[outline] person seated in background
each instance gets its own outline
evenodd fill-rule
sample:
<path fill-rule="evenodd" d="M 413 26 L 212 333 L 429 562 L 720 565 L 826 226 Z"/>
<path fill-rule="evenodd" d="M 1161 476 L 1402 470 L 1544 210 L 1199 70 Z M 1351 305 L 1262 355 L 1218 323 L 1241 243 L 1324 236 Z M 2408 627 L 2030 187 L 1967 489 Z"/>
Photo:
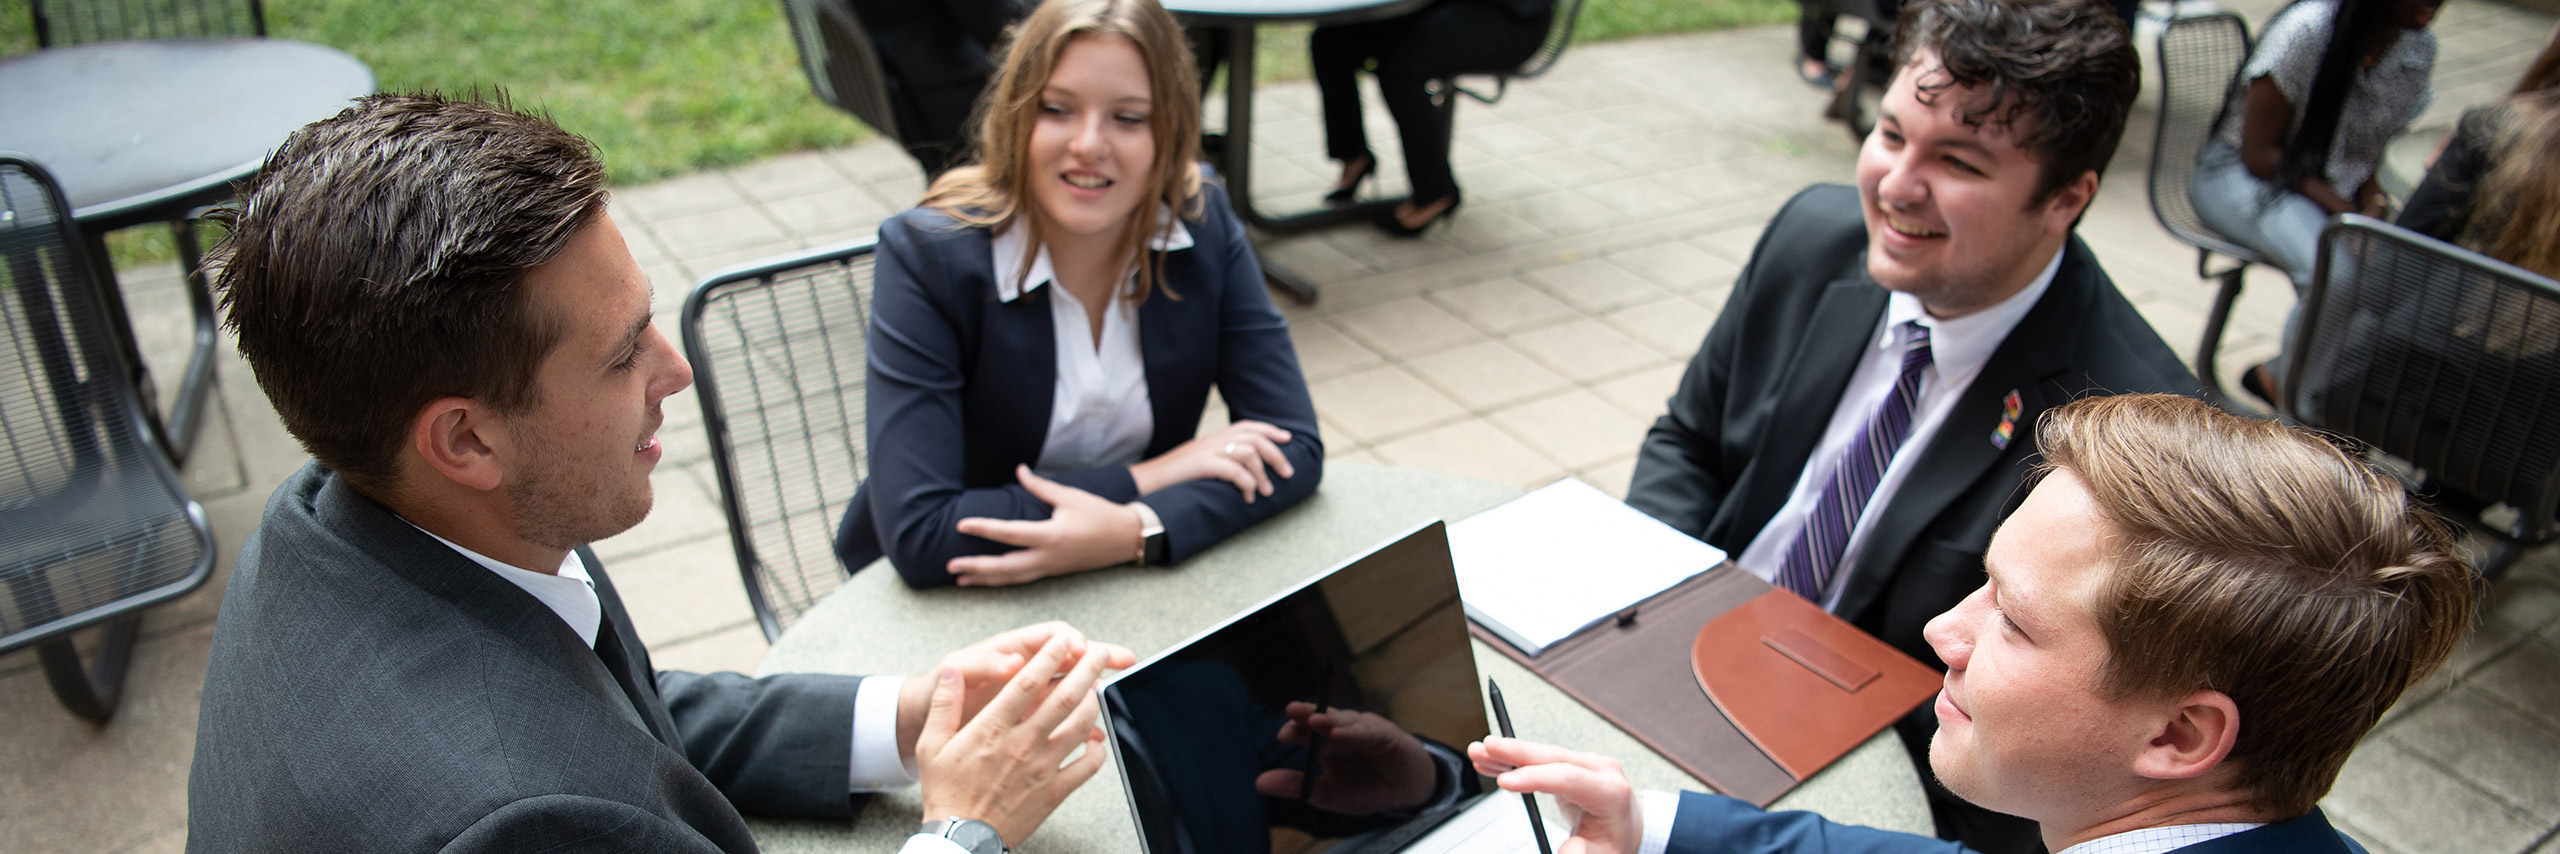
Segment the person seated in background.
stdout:
<path fill-rule="evenodd" d="M 1410 188 L 1410 199 L 1380 218 L 1376 224 L 1390 234 L 1412 238 L 1456 209 L 1462 199 L 1450 161 L 1450 127 L 1430 94 L 1429 83 L 1468 73 L 1497 74 L 1517 68 L 1543 44 L 1552 23 L 1553 0 L 1437 0 L 1415 12 L 1381 20 L 1317 27 L 1310 36 L 1309 49 L 1323 113 L 1328 156 L 1342 163 L 1342 175 L 1325 201 L 1339 206 L 1353 202 L 1360 184 L 1374 174 L 1379 162 L 1368 146 L 1356 72 L 1373 63 L 1382 99 L 1397 125 Z"/>
<path fill-rule="evenodd" d="M 1050 0 L 1021 23 L 983 112 L 981 159 L 934 182 L 921 204 L 880 227 L 866 391 L 871 471 L 843 518 L 834 547 L 849 572 L 885 555 L 909 585 L 1004 585 L 1119 564 L 1170 565 L 1293 505 L 1317 489 L 1323 445 L 1285 321 L 1270 301 L 1256 256 L 1224 193 L 1196 164 L 1201 104 L 1181 30 L 1155 0 Z M 1195 436 L 1213 387 L 1233 420 L 1226 427 Z"/>
<path fill-rule="evenodd" d="M 1105 667 L 1132 667 L 1131 653 L 1052 623 L 1005 633 L 945 657 L 932 679 L 658 671 L 590 543 L 631 528 L 650 511 L 664 399 L 691 383 L 690 366 L 651 322 L 650 288 L 608 212 L 605 171 L 585 139 L 505 105 L 386 93 L 293 133 L 249 182 L 210 261 L 229 327 L 286 429 L 316 457 L 278 487 L 230 575 L 211 645 L 188 789 L 188 851 L 754 851 L 742 814 L 849 820 L 871 793 L 921 782 L 925 818 L 964 819 L 951 838 L 981 840 L 980 854 L 1018 843 L 1102 764 L 1092 687 Z M 960 851 L 948 838 L 918 833 L 908 854 Z"/>
<path fill-rule="evenodd" d="M 2448 526 L 2414 503 L 2400 485 L 2316 435 L 2271 422 L 2239 418 L 2188 397 L 2127 394 L 2076 402 L 2052 411 L 2036 429 L 2045 455 L 2041 480 L 1992 542 L 1987 583 L 1929 625 L 1928 637 L 1950 668 L 1932 708 L 1940 721 L 1927 766 L 1953 792 L 1988 807 L 2036 819 L 2045 845 L 2061 854 L 2095 851 L 2360 853 L 2316 808 L 2360 739 L 2399 697 L 2448 658 L 2470 621 L 2471 573 Z M 1470 757 L 1506 791 L 1550 793 L 1565 804 L 1584 852 L 1960 852 L 1942 840 L 1832 823 L 1810 812 L 1767 812 L 1719 794 L 1636 792 L 1614 759 L 1506 738 L 1470 744 Z"/>
<path fill-rule="evenodd" d="M 859 17 L 888 77 L 886 82 L 903 147 L 919 162 L 929 183 L 962 160 L 969 148 L 968 125 L 992 69 L 991 55 L 999 49 L 1006 27 L 1028 12 L 1028 0 L 814 0 L 818 2 L 848 2 Z"/>
<path fill-rule="evenodd" d="M 2388 202 L 2375 176 L 2388 142 L 2421 113 L 2432 98 L 2430 78 L 2438 49 L 2429 27 L 2442 0 L 2294 0 L 2266 23 L 2239 76 L 2244 88 L 2225 107 L 2191 177 L 2191 195 L 2200 220 L 2218 234 L 2258 253 L 2290 277 L 2297 291 L 2307 288 L 2315 272 L 2318 237 L 2332 215 L 2353 212 L 2382 217 Z M 2243 372 L 2242 387 L 2265 400 L 2275 400 L 2274 376 L 2281 357 Z M 2287 319 L 2288 340 L 2299 311 Z"/>
<path fill-rule="evenodd" d="M 2196 380 L 2113 284 L 2074 227 L 2096 192 L 2139 88 L 2138 60 L 2121 21 L 2099 0 L 1936 0 L 1902 9 L 1894 79 L 1857 163 L 1858 187 L 1816 186 L 1796 195 L 1767 226 L 1733 292 L 1640 449 L 1627 504 L 1730 553 L 1741 568 L 1789 589 L 1923 662 L 1937 664 L 1922 626 L 1981 584 L 1983 551 L 1999 521 L 2015 508 L 2037 445 L 2027 429 L 2041 412 L 2081 396 L 2122 392 L 2192 392 Z M 1939 832 L 1989 852 L 2035 851 L 2032 824 L 1981 810 L 1932 787 Z M 1897 727 L 1916 762 L 1924 755 L 1935 721 L 1921 711 Z"/>
<path fill-rule="evenodd" d="M 2394 223 L 2548 276 L 2560 276 L 2560 173 L 2560 97 L 2560 32 L 2555 34 L 2509 95 L 2497 102 L 2468 109 Z"/>

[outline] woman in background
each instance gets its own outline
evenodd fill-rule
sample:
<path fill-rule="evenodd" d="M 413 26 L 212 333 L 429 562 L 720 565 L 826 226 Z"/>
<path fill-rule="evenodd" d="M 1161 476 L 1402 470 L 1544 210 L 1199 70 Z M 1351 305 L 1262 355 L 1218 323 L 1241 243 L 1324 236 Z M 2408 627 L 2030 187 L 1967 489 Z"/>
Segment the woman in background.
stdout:
<path fill-rule="evenodd" d="M 2552 150 L 2553 105 L 2560 104 L 2560 31 L 2528 68 L 2510 95 L 2499 101 L 2467 109 L 2395 222 L 2400 226 L 2525 266 L 2518 258 L 2539 255 L 2547 262 L 2560 251 L 2560 207 L 2552 206 L 2560 192 L 2560 154 Z M 2493 192 L 2482 182 L 2494 172 L 2505 175 L 2501 190 Z M 2554 275 L 2554 266 L 2532 267 L 2545 275 Z M 2526 212 L 2525 222 L 2515 218 L 2518 211 Z"/>
<path fill-rule="evenodd" d="M 1310 38 L 1311 64 L 1324 117 L 1328 156 L 1342 163 L 1341 177 L 1325 201 L 1339 206 L 1354 201 L 1360 184 L 1376 172 L 1377 159 L 1368 147 L 1355 72 L 1374 61 L 1375 73 L 1386 106 L 1397 125 L 1411 190 L 1410 199 L 1377 221 L 1388 233 L 1412 238 L 1456 208 L 1461 198 L 1449 160 L 1450 129 L 1428 90 L 1430 82 L 1468 73 L 1504 73 L 1518 67 L 1545 42 L 1553 12 L 1553 0 L 1439 0 L 1413 13 L 1381 20 L 1316 28 Z"/>
<path fill-rule="evenodd" d="M 1205 180 L 1198 163 L 1199 87 L 1178 26 L 1154 0 L 1050 0 L 1021 23 L 982 108 L 980 161 L 937 179 L 919 206 L 884 223 L 879 235 L 866 395 L 871 471 L 842 521 L 834 547 L 850 572 L 885 554 L 910 586 L 1013 584 L 1120 563 L 1173 563 L 1311 495 L 1321 475 L 1322 445 L 1286 325 L 1267 297 L 1257 259 L 1222 190 Z M 1234 420 L 1222 430 L 1194 437 L 1213 386 Z"/>

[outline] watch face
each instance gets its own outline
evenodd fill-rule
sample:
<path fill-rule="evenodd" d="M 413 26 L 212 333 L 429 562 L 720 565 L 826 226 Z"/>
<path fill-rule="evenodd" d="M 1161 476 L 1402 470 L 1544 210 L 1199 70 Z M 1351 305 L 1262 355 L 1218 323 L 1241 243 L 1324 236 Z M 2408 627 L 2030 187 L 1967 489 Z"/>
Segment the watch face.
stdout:
<path fill-rule="evenodd" d="M 973 854 L 1002 854 L 1006 849 L 999 833 L 989 823 L 973 820 L 962 820 L 950 823 L 941 835 Z"/>

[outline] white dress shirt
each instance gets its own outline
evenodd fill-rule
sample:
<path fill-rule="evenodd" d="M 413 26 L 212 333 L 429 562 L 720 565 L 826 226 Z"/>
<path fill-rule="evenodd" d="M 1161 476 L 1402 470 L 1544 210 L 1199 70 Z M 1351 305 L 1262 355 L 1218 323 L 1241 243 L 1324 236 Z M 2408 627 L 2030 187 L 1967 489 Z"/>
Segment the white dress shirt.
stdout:
<path fill-rule="evenodd" d="M 1892 292 L 1884 313 L 1789 498 L 1735 561 L 1740 567 L 1772 583 L 1843 454 L 1895 384 L 1901 369 L 1896 330 L 1904 322 L 1916 322 L 1930 330 L 1931 364 L 1923 369 L 1909 434 L 1886 469 L 1852 532 L 1837 565 L 1843 570 L 1855 564 L 1874 521 L 1882 515 L 1933 436 L 1997 348 L 2049 288 L 2058 271 L 2062 255 L 2059 250 L 2027 288 L 2000 302 L 1952 320 L 1930 317 L 1916 296 Z M 1835 609 L 1851 572 L 1834 571 L 1819 603 L 1827 610 Z"/>
<path fill-rule="evenodd" d="M 897 744 L 897 701 L 905 677 L 877 676 L 863 678 L 856 686 L 848 791 L 865 793 L 894 791 L 915 784 L 917 777 L 912 761 L 902 757 Z M 555 575 L 515 567 L 469 549 L 419 527 L 421 531 L 533 596 L 557 615 L 593 649 L 603 615 L 591 575 L 575 549 L 566 554 Z"/>
<path fill-rule="evenodd" d="M 2256 823 L 2218 823 L 2144 828 L 2090 840 L 2067 848 L 2056 854 L 2162 854 L 2264 826 Z M 1643 830 L 1637 854 L 1663 854 L 1667 850 L 1670 829 L 1675 819 L 1679 801 L 1678 793 L 1646 789 L 1640 793 L 1640 814 Z"/>
<path fill-rule="evenodd" d="M 1105 465 L 1125 465 L 1140 462 L 1154 428 L 1141 345 L 1136 300 L 1129 298 L 1135 283 L 1134 269 L 1127 288 L 1101 308 L 1103 323 L 1098 342 L 1093 334 L 1089 307 L 1061 286 L 1050 301 L 1054 332 L 1056 374 L 1050 420 L 1035 472 L 1051 477 Z M 1000 301 L 1009 303 L 1056 281 L 1047 246 L 1029 247 L 1025 229 L 1008 227 L 992 236 L 990 247 Z M 1188 230 L 1166 208 L 1160 211 L 1160 232 L 1147 243 L 1150 250 L 1176 251 L 1194 245 Z M 1031 253 L 1030 269 L 1021 275 L 1025 253 Z"/>

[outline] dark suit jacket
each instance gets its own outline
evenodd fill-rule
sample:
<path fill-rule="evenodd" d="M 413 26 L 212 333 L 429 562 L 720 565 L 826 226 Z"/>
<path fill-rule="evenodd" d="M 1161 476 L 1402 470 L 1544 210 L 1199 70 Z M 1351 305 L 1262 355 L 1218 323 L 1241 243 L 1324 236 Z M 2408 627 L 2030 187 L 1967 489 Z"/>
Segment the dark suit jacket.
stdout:
<path fill-rule="evenodd" d="M 584 551 L 606 618 L 593 651 L 542 602 L 411 526 L 313 462 L 280 486 L 232 572 L 215 631 L 189 785 L 189 851 L 753 851 L 739 812 L 845 820 L 854 807 L 846 795 L 855 679 L 840 676 L 655 673 L 600 562 Z"/>
<path fill-rule="evenodd" d="M 1959 854 L 1971 852 L 1957 843 L 1934 838 L 1833 823 L 1809 811 L 1766 812 L 1742 801 L 1724 796 L 1683 792 L 1665 854 Z M 2307 815 L 2176 850 L 2181 854 L 2362 854 L 2366 850 L 2330 825 L 2317 808 Z"/>
<path fill-rule="evenodd" d="M 1738 555 L 1787 501 L 1885 308 L 1888 293 L 1866 274 L 1866 237 L 1854 188 L 1826 184 L 1802 191 L 1771 220 L 1730 298 L 1640 451 L 1627 502 L 1670 525 Z M 1939 663 L 1920 633 L 1929 619 L 1953 607 L 1984 580 L 1982 556 L 1997 525 L 2023 500 L 2022 480 L 2035 460 L 2035 420 L 2046 410 L 2085 395 L 2136 392 L 2193 393 L 2197 382 L 2107 277 L 2076 235 L 2069 242 L 2053 284 L 1995 351 L 1921 454 L 1913 471 L 1871 527 L 1855 563 L 1849 566 L 1837 614 L 1924 662 Z M 2013 389 L 2023 406 L 2005 449 L 1991 441 Z"/>
<path fill-rule="evenodd" d="M 1012 546 L 956 533 L 961 518 L 1046 519 L 1051 508 L 1017 484 L 1013 467 L 1037 461 L 1046 439 L 1057 375 L 1050 285 L 1008 303 L 998 302 L 988 229 L 961 225 L 940 212 L 918 208 L 895 217 L 880 227 L 866 393 L 871 475 L 852 501 L 835 545 L 849 572 L 885 554 L 912 587 L 952 584 L 945 566 L 952 557 L 1010 551 Z M 1184 223 L 1195 245 L 1166 254 L 1162 280 L 1173 293 L 1155 292 L 1139 308 L 1140 340 L 1155 429 L 1142 454 L 1149 459 L 1193 438 L 1214 385 L 1233 419 L 1259 420 L 1287 429 L 1293 440 L 1281 446 L 1296 472 L 1249 505 L 1227 481 L 1192 481 L 1144 496 L 1166 526 L 1171 561 L 1178 561 L 1312 494 L 1321 478 L 1322 448 L 1312 405 L 1284 319 L 1271 304 L 1255 254 L 1221 187 L 1208 184 L 1202 220 Z M 1108 465 L 1060 476 L 1057 480 L 1119 503 L 1140 498 L 1126 465 Z"/>

